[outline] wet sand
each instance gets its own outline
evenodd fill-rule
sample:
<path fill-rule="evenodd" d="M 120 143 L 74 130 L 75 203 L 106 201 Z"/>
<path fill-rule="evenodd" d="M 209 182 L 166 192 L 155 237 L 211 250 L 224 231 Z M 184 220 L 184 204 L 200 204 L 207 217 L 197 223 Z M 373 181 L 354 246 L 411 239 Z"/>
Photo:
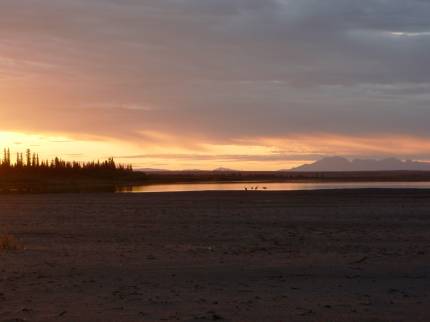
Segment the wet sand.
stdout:
<path fill-rule="evenodd" d="M 351 190 L 345 191 L 270 192 L 215 192 L 132 194 L 70 194 L 0 195 L 0 232 L 12 233 L 22 241 L 26 250 L 0 253 L 0 321 L 257 321 L 430 321 L 430 190 Z"/>

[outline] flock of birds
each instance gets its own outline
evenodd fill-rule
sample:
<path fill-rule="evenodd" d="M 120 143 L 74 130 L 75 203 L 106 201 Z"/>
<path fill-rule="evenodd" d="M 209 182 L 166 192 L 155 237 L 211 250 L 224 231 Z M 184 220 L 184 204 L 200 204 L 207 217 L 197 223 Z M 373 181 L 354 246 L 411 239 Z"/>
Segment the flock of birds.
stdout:
<path fill-rule="evenodd" d="M 250 187 L 248 190 L 248 187 L 243 188 L 246 190 L 244 191 L 251 190 L 258 190 L 259 188 L 259 186 L 254 186 L 256 187 Z M 262 190 L 267 190 L 267 187 L 262 187 Z"/>

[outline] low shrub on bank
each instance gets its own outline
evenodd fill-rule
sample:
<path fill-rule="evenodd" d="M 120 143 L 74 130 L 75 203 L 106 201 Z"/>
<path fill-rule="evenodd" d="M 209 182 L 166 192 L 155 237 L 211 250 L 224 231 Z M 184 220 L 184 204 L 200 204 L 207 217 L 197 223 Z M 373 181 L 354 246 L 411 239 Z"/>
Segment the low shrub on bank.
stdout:
<path fill-rule="evenodd" d="M 0 251 L 15 251 L 22 250 L 23 246 L 21 242 L 13 235 L 9 234 L 2 234 L 4 235 L 0 235 Z"/>

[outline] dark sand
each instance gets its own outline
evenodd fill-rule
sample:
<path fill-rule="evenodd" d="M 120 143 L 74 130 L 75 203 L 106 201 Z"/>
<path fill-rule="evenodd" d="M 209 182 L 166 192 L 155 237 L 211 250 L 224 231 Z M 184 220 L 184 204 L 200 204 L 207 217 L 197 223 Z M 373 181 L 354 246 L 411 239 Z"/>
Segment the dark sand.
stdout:
<path fill-rule="evenodd" d="M 14 234 L 23 241 L 25 251 L 0 253 L 0 321 L 268 321 L 430 321 L 430 191 L 382 190 L 357 191 L 167 193 L 163 194 L 84 194 L 0 195 L 0 230 Z"/>

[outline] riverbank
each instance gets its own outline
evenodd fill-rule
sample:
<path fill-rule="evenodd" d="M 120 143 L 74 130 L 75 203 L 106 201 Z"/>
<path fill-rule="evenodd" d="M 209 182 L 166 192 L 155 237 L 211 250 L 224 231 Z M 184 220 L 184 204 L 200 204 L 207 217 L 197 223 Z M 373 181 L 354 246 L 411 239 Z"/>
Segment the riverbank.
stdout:
<path fill-rule="evenodd" d="M 2 252 L 0 256 L 0 321 L 211 321 L 428 321 L 430 317 L 428 305 L 430 284 L 430 190 L 339 190 L 335 191 L 154 193 L 142 194 L 68 194 L 0 195 L 0 222 L 3 232 L 15 236 L 23 246 L 22 250 Z"/>

